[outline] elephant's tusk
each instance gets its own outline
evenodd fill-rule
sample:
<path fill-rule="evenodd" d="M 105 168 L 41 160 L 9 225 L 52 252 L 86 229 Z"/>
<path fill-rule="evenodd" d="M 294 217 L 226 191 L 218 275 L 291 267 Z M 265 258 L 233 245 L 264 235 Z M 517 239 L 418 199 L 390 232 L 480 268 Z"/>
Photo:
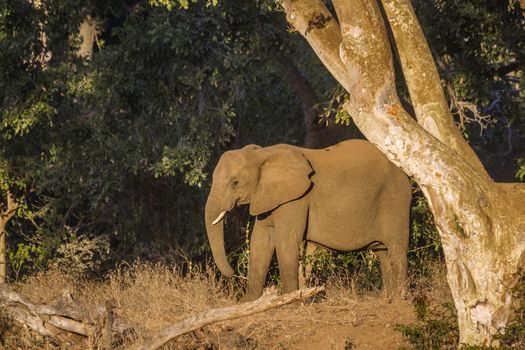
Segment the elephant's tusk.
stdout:
<path fill-rule="evenodd" d="M 224 212 L 221 212 L 218 216 L 212 223 L 212 225 L 215 225 L 221 221 L 224 217 L 226 213 L 226 211 L 222 211 Z"/>

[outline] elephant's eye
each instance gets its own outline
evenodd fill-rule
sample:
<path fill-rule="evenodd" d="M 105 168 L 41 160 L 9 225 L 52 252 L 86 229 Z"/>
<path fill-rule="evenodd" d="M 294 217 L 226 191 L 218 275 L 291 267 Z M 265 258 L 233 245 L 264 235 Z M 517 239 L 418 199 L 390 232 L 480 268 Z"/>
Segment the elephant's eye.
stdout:
<path fill-rule="evenodd" d="M 232 185 L 234 188 L 238 186 L 239 182 L 238 180 L 234 180 L 232 183 Z"/>

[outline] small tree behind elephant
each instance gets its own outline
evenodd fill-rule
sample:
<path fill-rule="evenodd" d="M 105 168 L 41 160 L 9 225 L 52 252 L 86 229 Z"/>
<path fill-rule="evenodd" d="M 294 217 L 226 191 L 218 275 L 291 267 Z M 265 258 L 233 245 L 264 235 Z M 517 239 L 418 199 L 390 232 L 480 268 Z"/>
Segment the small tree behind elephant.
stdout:
<path fill-rule="evenodd" d="M 407 255 L 409 232 L 409 215 L 411 196 L 411 187 L 406 175 L 389 161 L 369 142 L 361 140 L 349 140 L 321 150 L 307 149 L 283 144 L 263 148 L 255 145 L 248 145 L 242 149 L 225 152 L 214 169 L 212 187 L 206 204 L 205 221 L 214 260 L 223 275 L 232 277 L 233 273 L 224 248 L 224 230 L 221 222 L 226 212 L 241 204 L 249 204 L 250 214 L 256 217 L 251 239 L 246 300 L 257 299 L 262 293 L 271 259 L 275 250 L 284 293 L 298 289 L 298 277 L 300 249 L 305 240 L 319 246 L 338 251 L 349 251 L 363 249 L 373 249 L 380 261 L 384 287 L 388 294 L 403 290 L 407 275 Z"/>

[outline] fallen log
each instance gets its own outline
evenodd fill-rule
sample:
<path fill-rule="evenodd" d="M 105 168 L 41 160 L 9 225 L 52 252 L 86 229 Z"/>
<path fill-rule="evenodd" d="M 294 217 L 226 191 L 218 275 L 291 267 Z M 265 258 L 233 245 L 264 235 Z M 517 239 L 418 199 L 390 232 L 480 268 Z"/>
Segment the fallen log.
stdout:
<path fill-rule="evenodd" d="M 63 291 L 62 295 L 48 304 L 39 304 L 31 302 L 28 298 L 14 291 L 6 284 L 0 284 L 0 308 L 10 315 L 13 320 L 24 325 L 43 336 L 49 337 L 59 341 L 63 333 L 72 333 L 88 338 L 88 343 L 97 343 L 96 348 L 101 349 L 110 349 L 113 331 L 122 333 L 133 328 L 120 320 L 114 318 L 112 310 L 114 306 L 109 301 L 104 305 L 84 305 L 73 299 L 72 295 L 67 290 Z"/>
<path fill-rule="evenodd" d="M 113 332 L 121 334 L 138 331 L 137 327 L 131 326 L 114 315 L 112 302 L 108 302 L 104 305 L 85 305 L 73 299 L 72 295 L 67 290 L 63 291 L 62 295 L 48 304 L 40 304 L 34 303 L 24 296 L 16 292 L 6 284 L 0 284 L 0 309 L 10 315 L 13 320 L 22 324 L 41 335 L 60 341 L 62 334 L 76 334 L 87 338 L 91 348 L 102 349 L 112 349 Z M 280 295 L 274 290 L 266 291 L 264 295 L 254 301 L 222 308 L 208 310 L 194 315 L 182 321 L 167 327 L 141 344 L 132 345 L 129 349 L 145 349 L 152 350 L 157 349 L 169 341 L 181 335 L 198 329 L 210 324 L 221 321 L 243 317 L 294 302 L 308 298 L 324 290 L 324 286 L 298 290 L 288 294 Z"/>
<path fill-rule="evenodd" d="M 275 291 L 267 292 L 257 300 L 228 307 L 213 309 L 196 314 L 184 320 L 172 325 L 167 326 L 162 330 L 148 339 L 144 343 L 131 346 L 128 350 L 156 350 L 169 341 L 181 335 L 198 329 L 216 322 L 244 317 L 250 315 L 261 312 L 310 297 L 324 290 L 324 286 L 316 287 L 298 290 L 284 295 L 277 295 Z"/>

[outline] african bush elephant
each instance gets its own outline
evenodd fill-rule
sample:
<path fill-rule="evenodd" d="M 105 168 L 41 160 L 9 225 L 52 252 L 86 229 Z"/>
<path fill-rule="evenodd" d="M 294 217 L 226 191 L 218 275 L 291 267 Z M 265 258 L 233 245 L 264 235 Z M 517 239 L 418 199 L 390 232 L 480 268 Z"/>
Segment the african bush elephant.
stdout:
<path fill-rule="evenodd" d="M 223 224 L 218 225 L 226 213 L 238 205 L 249 204 L 250 214 L 256 217 L 251 239 L 246 300 L 257 299 L 262 293 L 271 259 L 275 249 L 284 293 L 298 289 L 298 272 L 300 248 L 304 240 L 329 249 L 340 251 L 371 249 L 376 253 L 380 261 L 384 287 L 391 292 L 399 290 L 405 283 L 407 271 L 407 255 L 409 232 L 409 214 L 411 198 L 411 187 L 407 176 L 371 144 L 363 140 L 349 140 L 321 150 L 307 149 L 284 144 L 267 147 L 249 145 L 239 150 L 227 151 L 221 157 L 214 171 L 212 185 L 205 209 L 205 223 L 214 259 L 223 276 L 232 276 L 233 272 L 225 253 Z"/>

